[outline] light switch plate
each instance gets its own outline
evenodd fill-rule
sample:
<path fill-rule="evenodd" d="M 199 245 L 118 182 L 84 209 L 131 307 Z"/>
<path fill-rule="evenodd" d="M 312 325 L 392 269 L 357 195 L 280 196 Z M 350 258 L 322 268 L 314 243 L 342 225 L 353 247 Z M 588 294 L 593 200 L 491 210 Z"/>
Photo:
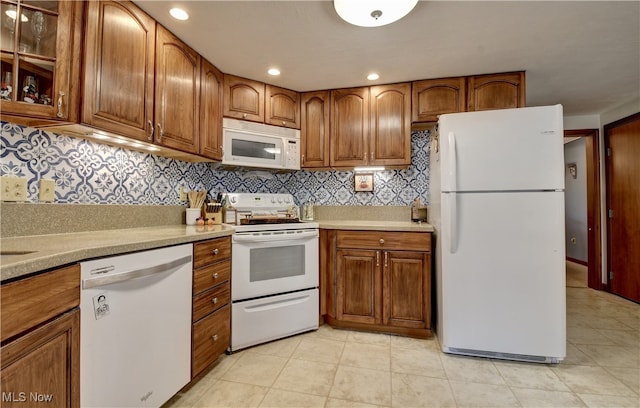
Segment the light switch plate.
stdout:
<path fill-rule="evenodd" d="M 27 179 L 22 177 L 8 176 L 2 176 L 0 179 L 0 192 L 1 200 L 4 201 L 19 202 L 27 200 Z"/>
<path fill-rule="evenodd" d="M 55 181 L 51 179 L 41 179 L 39 185 L 39 200 L 42 202 L 51 202 L 55 201 Z"/>

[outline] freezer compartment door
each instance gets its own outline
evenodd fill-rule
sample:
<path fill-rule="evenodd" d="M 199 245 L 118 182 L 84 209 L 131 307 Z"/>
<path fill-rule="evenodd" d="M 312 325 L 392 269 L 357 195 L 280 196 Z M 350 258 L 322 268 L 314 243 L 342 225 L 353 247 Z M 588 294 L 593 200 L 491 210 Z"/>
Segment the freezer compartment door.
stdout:
<path fill-rule="evenodd" d="M 564 161 L 562 105 L 463 113 L 442 115 L 439 120 L 440 138 L 440 154 L 442 191 L 492 191 L 553 190 L 564 189 Z"/>
<path fill-rule="evenodd" d="M 562 192 L 531 192 L 527 193 L 510 193 L 442 194 L 441 264 L 442 305 L 441 340 L 444 351 L 453 348 L 525 355 L 564 358 L 566 336 L 564 210 L 564 196 Z"/>

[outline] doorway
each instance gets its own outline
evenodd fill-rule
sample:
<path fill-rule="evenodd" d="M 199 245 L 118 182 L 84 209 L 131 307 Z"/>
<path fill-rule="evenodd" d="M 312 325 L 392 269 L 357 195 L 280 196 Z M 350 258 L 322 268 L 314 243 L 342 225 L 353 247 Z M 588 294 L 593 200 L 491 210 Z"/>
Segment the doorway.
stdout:
<path fill-rule="evenodd" d="M 586 283 L 589 288 L 599 290 L 603 289 L 601 273 L 602 258 L 601 253 L 601 225 L 600 216 L 601 212 L 600 205 L 600 190 L 599 129 L 581 129 L 579 130 L 564 130 L 564 136 L 573 138 L 580 137 L 585 139 L 586 169 L 587 211 L 587 281 Z"/>
<path fill-rule="evenodd" d="M 606 200 L 608 212 L 607 225 L 607 268 L 608 273 L 607 286 L 612 293 L 640 303 L 640 258 L 637 253 L 640 246 L 640 212 L 637 207 L 640 202 L 640 187 L 638 180 L 640 173 L 640 112 L 633 115 L 604 126 L 604 141 L 606 149 L 605 161 L 606 165 Z"/>

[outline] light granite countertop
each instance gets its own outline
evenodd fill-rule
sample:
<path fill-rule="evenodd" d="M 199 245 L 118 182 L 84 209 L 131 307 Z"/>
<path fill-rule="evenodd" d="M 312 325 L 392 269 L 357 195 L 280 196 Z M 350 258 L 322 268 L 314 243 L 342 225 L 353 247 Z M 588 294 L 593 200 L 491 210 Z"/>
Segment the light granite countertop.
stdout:
<path fill-rule="evenodd" d="M 435 231 L 432 225 L 427 223 L 420 223 L 408 221 L 393 221 L 371 220 L 318 220 L 317 222 L 322 229 L 364 230 L 416 232 L 421 232 L 430 233 Z"/>
<path fill-rule="evenodd" d="M 168 225 L 162 226 L 55 234 L 13 237 L 0 239 L 0 250 L 4 253 L 0 257 L 0 277 L 2 281 L 88 259 L 193 242 L 231 235 L 234 231 L 232 226 L 223 225 L 207 226 Z M 28 252 L 20 255 L 12 254 L 4 255 L 8 252 Z"/>
<path fill-rule="evenodd" d="M 121 229 L 38 235 L 12 237 L 0 239 L 0 250 L 4 253 L 0 257 L 0 280 L 3 281 L 88 259 L 187 243 L 230 235 L 234 233 L 233 225 L 200 226 L 174 225 Z M 430 224 L 405 221 L 357 220 L 325 220 L 316 220 L 321 229 L 371 230 L 417 232 L 434 232 L 433 228 Z"/>

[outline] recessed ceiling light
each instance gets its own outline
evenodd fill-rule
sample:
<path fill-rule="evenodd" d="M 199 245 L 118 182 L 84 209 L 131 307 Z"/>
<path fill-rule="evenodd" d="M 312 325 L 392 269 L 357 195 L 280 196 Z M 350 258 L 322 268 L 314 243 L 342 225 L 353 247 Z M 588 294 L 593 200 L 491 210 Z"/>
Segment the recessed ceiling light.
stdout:
<path fill-rule="evenodd" d="M 189 14 L 184 10 L 180 8 L 171 8 L 169 12 L 172 17 L 178 20 L 188 20 L 189 18 Z"/>
<path fill-rule="evenodd" d="M 268 74 L 274 76 L 280 75 L 280 70 L 276 68 L 271 68 L 268 70 Z"/>
<path fill-rule="evenodd" d="M 367 76 L 368 81 L 369 80 L 373 80 L 371 81 L 379 79 L 379 75 L 376 73 L 372 73 Z"/>

